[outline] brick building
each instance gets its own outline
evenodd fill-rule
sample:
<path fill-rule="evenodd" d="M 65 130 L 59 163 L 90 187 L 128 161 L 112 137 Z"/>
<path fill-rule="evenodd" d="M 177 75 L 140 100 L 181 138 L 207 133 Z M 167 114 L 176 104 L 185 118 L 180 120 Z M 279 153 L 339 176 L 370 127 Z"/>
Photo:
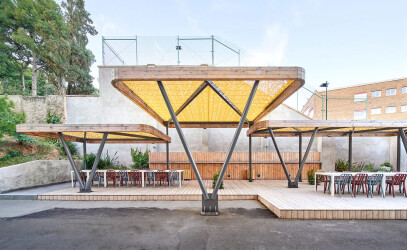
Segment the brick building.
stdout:
<path fill-rule="evenodd" d="M 328 90 L 328 119 L 333 120 L 362 120 L 366 119 L 371 120 L 407 120 L 407 78 L 399 79 L 366 84 L 362 84 L 353 86 Z M 311 96 L 303 108 L 302 112 L 314 119 L 326 119 L 325 110 L 325 91 L 315 92 L 316 95 Z M 322 102 L 324 99 L 324 105 Z"/>

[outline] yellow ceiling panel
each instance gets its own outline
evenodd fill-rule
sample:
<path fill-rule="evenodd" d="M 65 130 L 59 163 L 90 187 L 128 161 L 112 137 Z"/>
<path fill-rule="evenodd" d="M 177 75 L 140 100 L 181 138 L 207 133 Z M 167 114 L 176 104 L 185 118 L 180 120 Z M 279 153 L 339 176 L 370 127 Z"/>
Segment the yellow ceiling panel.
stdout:
<path fill-rule="evenodd" d="M 239 122 L 241 116 L 235 112 L 214 90 L 207 86 L 178 116 L 179 122 Z M 260 83 L 255 95 L 250 109 L 248 113 L 247 120 L 252 121 L 263 111 L 288 87 L 294 82 L 291 80 L 262 80 Z M 130 89 L 134 93 L 165 121 L 170 121 L 171 118 L 163 98 L 156 81 L 123 81 Z M 214 81 L 214 83 L 219 89 L 231 102 L 242 114 L 254 82 L 255 81 Z M 198 88 L 204 81 L 162 81 L 175 113 Z"/>
<path fill-rule="evenodd" d="M 264 110 L 269 106 L 272 101 L 276 99 L 293 81 L 260 81 L 258 88 L 255 95 L 251 106 L 247 116 L 247 120 L 252 121 Z M 249 95 L 253 85 L 255 81 L 214 81 L 215 84 L 242 113 L 245 106 Z"/>
<path fill-rule="evenodd" d="M 221 98 L 214 90 L 207 86 L 182 112 L 177 116 L 180 122 L 238 122 L 240 118 L 239 114 L 238 114 L 225 102 Z"/>
<path fill-rule="evenodd" d="M 124 81 L 123 83 L 129 87 L 133 92 L 149 106 L 164 120 L 167 121 L 171 118 L 164 100 L 162 96 L 161 92 L 156 81 Z M 193 93 L 204 81 L 164 81 L 163 84 L 168 96 L 174 110 L 177 111 L 181 106 Z"/>

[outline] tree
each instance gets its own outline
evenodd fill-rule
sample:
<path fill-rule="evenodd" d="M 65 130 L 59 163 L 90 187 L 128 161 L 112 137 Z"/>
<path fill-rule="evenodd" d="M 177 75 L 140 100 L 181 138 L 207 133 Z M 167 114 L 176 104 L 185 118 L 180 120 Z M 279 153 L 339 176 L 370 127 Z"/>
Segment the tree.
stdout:
<path fill-rule="evenodd" d="M 14 36 L 17 32 L 19 28 L 18 22 L 15 16 L 15 7 L 14 3 L 10 0 L 1 0 L 0 5 L 0 52 L 2 56 L 1 61 L 6 62 L 2 60 L 13 60 L 15 63 L 12 65 L 19 67 L 21 86 L 23 94 L 26 88 L 25 84 L 25 80 L 24 76 L 25 72 L 31 63 L 31 54 L 29 49 L 27 46 L 16 41 Z M 7 65 L 11 65 L 10 63 Z"/>
<path fill-rule="evenodd" d="M 68 41 L 70 52 L 68 55 L 68 61 L 69 69 L 67 73 L 66 79 L 68 83 L 67 94 L 90 94 L 95 91 L 92 82 L 93 78 L 90 74 L 90 67 L 95 60 L 91 51 L 86 48 L 88 41 L 87 34 L 96 35 L 97 33 L 89 14 L 85 9 L 85 4 L 84 0 L 67 0 L 66 2 L 62 2 L 62 6 L 65 11 L 65 19 L 69 36 L 68 37 Z"/>

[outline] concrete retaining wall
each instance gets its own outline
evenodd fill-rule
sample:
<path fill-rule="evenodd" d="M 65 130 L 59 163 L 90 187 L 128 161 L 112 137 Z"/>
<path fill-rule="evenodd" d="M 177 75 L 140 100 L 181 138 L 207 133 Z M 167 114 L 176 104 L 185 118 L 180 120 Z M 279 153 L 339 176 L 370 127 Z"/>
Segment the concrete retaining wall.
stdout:
<path fill-rule="evenodd" d="M 0 168 L 0 192 L 3 192 L 12 190 L 44 185 L 63 182 L 71 180 L 71 167 L 68 160 L 39 160 L 6 167 Z"/>

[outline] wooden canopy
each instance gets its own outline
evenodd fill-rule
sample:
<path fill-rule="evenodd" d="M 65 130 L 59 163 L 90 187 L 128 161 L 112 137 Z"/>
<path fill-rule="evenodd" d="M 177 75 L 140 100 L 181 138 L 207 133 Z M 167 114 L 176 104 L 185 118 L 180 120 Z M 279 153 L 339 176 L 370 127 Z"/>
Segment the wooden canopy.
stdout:
<path fill-rule="evenodd" d="M 260 81 L 245 123 L 252 124 L 258 121 L 274 109 L 296 91 L 304 85 L 304 69 L 299 67 L 220 67 L 198 66 L 130 66 L 128 67 L 114 67 L 114 77 L 112 85 L 164 126 L 173 127 L 171 117 L 156 81 L 161 81 L 164 86 L 177 117 L 182 127 L 236 127 L 241 116 L 255 80 Z"/>
<path fill-rule="evenodd" d="M 61 132 L 67 140 L 75 142 L 84 142 L 85 138 L 85 131 L 86 133 L 86 143 L 100 143 L 104 133 L 108 133 L 106 143 L 164 143 L 171 142 L 171 138 L 152 126 L 141 124 L 19 124 L 17 127 L 17 132 L 24 134 L 42 137 L 59 139 L 58 132 Z"/>
<path fill-rule="evenodd" d="M 261 121 L 251 126 L 247 132 L 247 136 L 258 137 L 269 137 L 270 135 L 268 128 L 271 128 L 275 136 L 280 136 L 284 137 L 297 136 L 300 132 L 305 136 L 309 136 L 313 133 L 315 128 L 318 128 L 317 136 L 335 137 L 348 136 L 350 132 L 355 136 L 375 136 L 379 137 L 386 136 L 397 136 L 400 127 L 406 132 L 407 126 L 407 121 L 394 120 L 392 121 L 380 121 L 372 120 L 368 121 L 348 120 L 269 120 Z"/>

